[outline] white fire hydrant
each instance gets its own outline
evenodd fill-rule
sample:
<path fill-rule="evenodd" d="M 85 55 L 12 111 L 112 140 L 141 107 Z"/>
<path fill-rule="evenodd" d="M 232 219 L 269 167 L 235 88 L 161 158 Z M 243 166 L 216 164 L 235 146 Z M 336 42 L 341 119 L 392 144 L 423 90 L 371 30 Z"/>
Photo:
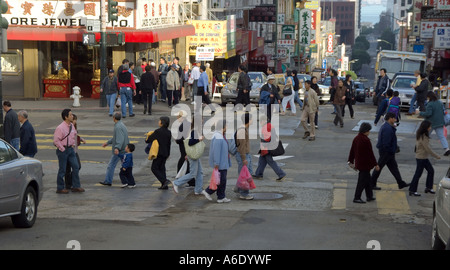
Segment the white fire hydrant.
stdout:
<path fill-rule="evenodd" d="M 78 86 L 74 86 L 76 87 L 73 87 L 73 94 L 69 97 L 73 99 L 74 99 L 73 105 L 71 106 L 75 107 L 79 107 L 81 106 L 80 102 L 80 98 L 82 98 L 82 96 L 80 94 L 80 88 Z"/>

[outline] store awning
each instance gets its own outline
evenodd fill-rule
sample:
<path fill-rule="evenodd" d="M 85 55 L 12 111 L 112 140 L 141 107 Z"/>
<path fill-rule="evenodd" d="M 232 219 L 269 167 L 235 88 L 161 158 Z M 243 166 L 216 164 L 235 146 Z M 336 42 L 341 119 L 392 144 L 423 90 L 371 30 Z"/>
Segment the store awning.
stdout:
<path fill-rule="evenodd" d="M 35 41 L 63 41 L 82 42 L 83 34 L 88 32 L 84 29 L 58 28 L 37 28 L 15 27 L 9 27 L 7 31 L 8 40 Z M 181 25 L 179 26 L 166 28 L 147 30 L 114 30 L 116 31 L 107 30 L 107 32 L 121 32 L 125 33 L 125 42 L 132 43 L 151 43 L 193 35 L 195 35 L 195 28 L 191 25 Z M 96 39 L 100 41 L 100 33 L 96 33 Z"/>

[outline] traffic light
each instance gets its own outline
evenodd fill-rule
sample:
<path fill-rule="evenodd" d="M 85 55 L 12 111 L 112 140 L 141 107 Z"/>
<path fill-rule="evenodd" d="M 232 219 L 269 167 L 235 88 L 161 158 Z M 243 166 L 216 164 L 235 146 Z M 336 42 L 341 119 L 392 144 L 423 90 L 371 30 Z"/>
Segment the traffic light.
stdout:
<path fill-rule="evenodd" d="M 117 21 L 118 21 L 118 8 L 117 10 L 118 3 L 117 1 L 109 0 L 108 1 L 108 22 Z"/>
<path fill-rule="evenodd" d="M 1 38 L 0 48 L 1 46 L 1 52 L 6 52 L 8 51 L 7 40 L 7 30 L 9 25 L 7 19 L 2 16 L 2 14 L 5 14 L 8 10 L 8 5 L 6 1 L 2 0 L 0 0 L 0 22 Z"/>

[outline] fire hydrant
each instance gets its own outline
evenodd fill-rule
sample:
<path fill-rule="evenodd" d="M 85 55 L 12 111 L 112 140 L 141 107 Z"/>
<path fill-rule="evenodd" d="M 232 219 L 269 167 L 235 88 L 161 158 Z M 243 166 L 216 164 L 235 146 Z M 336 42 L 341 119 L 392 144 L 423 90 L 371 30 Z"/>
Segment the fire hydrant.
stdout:
<path fill-rule="evenodd" d="M 78 86 L 74 86 L 76 87 L 73 87 L 73 94 L 69 97 L 73 99 L 74 99 L 73 105 L 71 106 L 75 107 L 79 107 L 81 106 L 80 102 L 80 98 L 82 98 L 82 96 L 80 94 L 80 88 Z"/>

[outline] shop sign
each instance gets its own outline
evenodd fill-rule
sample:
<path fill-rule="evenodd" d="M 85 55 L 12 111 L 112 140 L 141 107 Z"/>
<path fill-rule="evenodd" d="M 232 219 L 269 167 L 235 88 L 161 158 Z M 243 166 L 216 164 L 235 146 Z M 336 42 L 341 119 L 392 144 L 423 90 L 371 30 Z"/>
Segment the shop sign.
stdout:
<path fill-rule="evenodd" d="M 282 38 L 285 39 L 295 39 L 295 25 L 282 25 Z"/>
<path fill-rule="evenodd" d="M 334 42 L 333 38 L 333 34 L 328 34 L 327 41 L 327 53 L 333 53 Z"/>
<path fill-rule="evenodd" d="M 420 38 L 427 38 L 432 39 L 434 34 L 435 28 L 438 27 L 450 27 L 450 22 L 440 22 L 434 21 L 436 22 L 421 22 L 421 25 Z"/>
<path fill-rule="evenodd" d="M 28 0 L 24 1 L 7 1 L 9 9 L 2 17 L 6 18 L 10 26 L 24 26 L 47 27 L 67 28 L 68 27 L 86 27 L 86 19 L 93 19 L 98 20 L 100 13 L 100 3 L 96 1 L 80 1 L 76 2 L 68 1 L 49 1 Z M 115 27 L 128 28 L 134 28 L 134 2 L 119 2 L 118 9 L 118 21 L 113 23 Z"/>
<path fill-rule="evenodd" d="M 435 0 L 437 3 L 437 9 L 440 10 L 450 10 L 450 0 Z"/>
<path fill-rule="evenodd" d="M 150 29 L 168 27 L 172 26 L 179 25 L 179 6 L 183 4 L 183 0 L 136 0 L 137 4 L 137 25 L 136 29 Z"/>
<path fill-rule="evenodd" d="M 276 6 L 274 5 L 266 5 L 264 6 L 258 6 L 254 8 L 249 11 L 249 22 L 258 22 L 275 23 L 277 19 L 276 12 Z"/>
<path fill-rule="evenodd" d="M 302 9 L 300 12 L 300 19 L 299 28 L 300 26 L 299 32 L 300 30 L 299 36 L 299 40 L 300 46 L 302 46 L 309 47 L 309 46 L 311 42 L 311 11 L 308 9 Z"/>
<path fill-rule="evenodd" d="M 303 6 L 307 9 L 316 10 L 320 8 L 319 0 L 311 0 L 313 1 L 309 1 L 305 2 L 305 6 Z"/>
<path fill-rule="evenodd" d="M 214 59 L 215 49 L 211 47 L 197 47 L 196 54 L 196 61 L 213 61 Z"/>
<path fill-rule="evenodd" d="M 446 49 L 450 48 L 450 27 L 437 27 L 435 31 L 434 40 L 434 49 Z"/>
<path fill-rule="evenodd" d="M 190 22 L 195 28 L 196 35 L 187 37 L 187 41 L 189 45 L 189 55 L 196 55 L 198 47 L 213 47 L 215 50 L 215 56 L 224 56 L 227 52 L 227 21 L 213 21 L 199 20 L 195 20 Z"/>

